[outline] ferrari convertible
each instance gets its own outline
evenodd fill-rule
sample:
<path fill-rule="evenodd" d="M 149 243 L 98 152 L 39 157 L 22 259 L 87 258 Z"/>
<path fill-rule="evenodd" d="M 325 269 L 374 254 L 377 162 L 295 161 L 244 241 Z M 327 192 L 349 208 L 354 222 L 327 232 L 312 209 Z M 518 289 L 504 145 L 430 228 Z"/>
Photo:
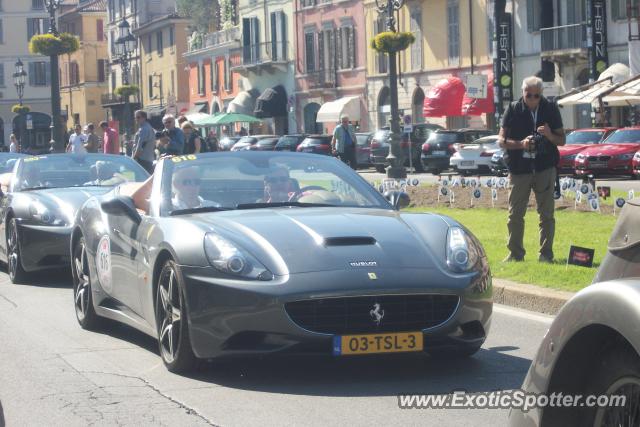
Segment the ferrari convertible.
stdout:
<path fill-rule="evenodd" d="M 158 162 L 153 177 L 143 184 L 123 184 L 107 194 L 90 198 L 77 214 L 70 246 L 72 261 L 75 312 L 81 328 L 96 329 L 104 317 L 123 322 L 158 339 L 160 357 L 171 372 L 190 370 L 198 359 L 276 353 L 308 353 L 350 357 L 367 354 L 412 352 L 452 356 L 471 356 L 482 346 L 489 329 L 492 310 L 492 282 L 486 256 L 480 242 L 463 226 L 450 218 L 434 214 L 408 213 L 398 210 L 409 202 L 406 194 L 389 190 L 384 197 L 346 165 L 331 157 L 285 152 L 212 153 L 165 158 Z"/>
<path fill-rule="evenodd" d="M 90 196 L 107 192 L 116 185 L 128 181 L 143 181 L 149 176 L 136 162 L 123 156 L 96 154 L 79 155 L 63 154 L 18 158 L 12 174 L 3 174 L 2 179 L 5 192 L 0 203 L 0 237 L 0 256 L 7 264 L 9 276 L 13 283 L 26 281 L 30 272 L 47 269 L 65 267 L 70 265 L 68 245 L 76 212 Z"/>

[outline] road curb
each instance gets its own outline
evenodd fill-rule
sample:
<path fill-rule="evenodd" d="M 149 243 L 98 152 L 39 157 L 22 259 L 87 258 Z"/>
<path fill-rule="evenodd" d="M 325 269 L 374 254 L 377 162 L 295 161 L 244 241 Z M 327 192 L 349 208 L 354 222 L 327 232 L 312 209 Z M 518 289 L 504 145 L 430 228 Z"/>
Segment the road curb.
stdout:
<path fill-rule="evenodd" d="M 502 279 L 497 279 L 493 278 L 493 299 L 494 303 L 501 304 L 546 314 L 555 315 L 560 309 L 575 293 L 545 288 L 527 284 L 521 284 Z"/>

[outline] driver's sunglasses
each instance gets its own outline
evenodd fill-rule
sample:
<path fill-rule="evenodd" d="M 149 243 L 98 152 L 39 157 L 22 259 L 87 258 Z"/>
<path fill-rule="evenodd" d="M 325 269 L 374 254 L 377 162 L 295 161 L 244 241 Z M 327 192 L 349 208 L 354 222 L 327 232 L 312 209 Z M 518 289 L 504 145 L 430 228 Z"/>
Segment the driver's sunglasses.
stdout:
<path fill-rule="evenodd" d="M 531 99 L 531 98 L 535 99 L 539 99 L 541 95 L 537 93 L 533 94 L 534 93 L 527 93 L 526 96 L 527 99 Z"/>
<path fill-rule="evenodd" d="M 289 177 L 282 176 L 278 176 L 270 177 L 268 176 L 264 178 L 267 183 L 284 183 L 289 181 Z"/>
<path fill-rule="evenodd" d="M 183 186 L 200 186 L 201 184 L 201 179 L 199 178 L 195 178 L 191 179 L 183 179 L 180 181 Z"/>

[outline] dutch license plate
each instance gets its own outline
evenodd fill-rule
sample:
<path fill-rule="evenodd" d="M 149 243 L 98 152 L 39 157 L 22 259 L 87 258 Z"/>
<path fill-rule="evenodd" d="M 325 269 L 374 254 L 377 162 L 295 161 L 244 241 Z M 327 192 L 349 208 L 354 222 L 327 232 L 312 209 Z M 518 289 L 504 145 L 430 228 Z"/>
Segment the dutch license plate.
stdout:
<path fill-rule="evenodd" d="M 446 155 L 446 151 L 433 151 L 433 155 L 442 156 Z"/>
<path fill-rule="evenodd" d="M 423 351 L 423 334 L 420 332 L 410 332 L 406 333 L 395 333 L 377 334 L 355 335 L 333 336 L 333 355 L 339 355 L 372 354 L 381 353 L 414 352 Z"/>
<path fill-rule="evenodd" d="M 475 164 L 475 162 L 473 161 L 461 161 L 461 166 L 474 166 Z"/>

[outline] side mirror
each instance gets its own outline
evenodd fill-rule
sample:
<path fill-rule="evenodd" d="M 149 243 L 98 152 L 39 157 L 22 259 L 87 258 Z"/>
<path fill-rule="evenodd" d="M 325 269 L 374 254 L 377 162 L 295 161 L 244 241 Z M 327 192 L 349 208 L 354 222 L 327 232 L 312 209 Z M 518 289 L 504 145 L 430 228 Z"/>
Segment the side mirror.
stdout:
<path fill-rule="evenodd" d="M 126 216 L 131 219 L 134 223 L 139 224 L 142 220 L 141 214 L 140 216 L 131 197 L 123 196 L 116 196 L 116 197 L 106 200 L 101 203 L 101 207 L 103 211 L 110 215 L 122 216 Z"/>
<path fill-rule="evenodd" d="M 393 205 L 393 207 L 397 210 L 405 208 L 409 206 L 410 202 L 410 198 L 408 194 L 404 192 L 398 191 L 386 191 L 383 196 Z"/>

